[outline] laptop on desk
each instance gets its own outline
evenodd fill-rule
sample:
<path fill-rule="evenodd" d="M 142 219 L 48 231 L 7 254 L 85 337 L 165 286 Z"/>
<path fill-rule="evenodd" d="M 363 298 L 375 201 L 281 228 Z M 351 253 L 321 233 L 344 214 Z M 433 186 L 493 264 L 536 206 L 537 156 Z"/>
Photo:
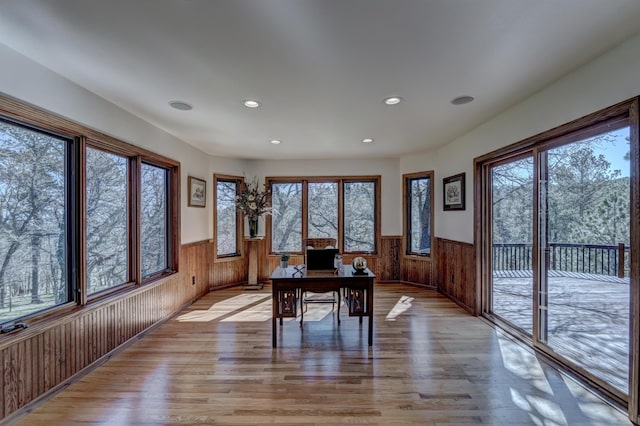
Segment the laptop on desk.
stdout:
<path fill-rule="evenodd" d="M 306 267 L 308 272 L 319 271 L 334 271 L 335 269 L 334 265 L 335 257 L 340 251 L 337 249 L 306 249 Z"/>

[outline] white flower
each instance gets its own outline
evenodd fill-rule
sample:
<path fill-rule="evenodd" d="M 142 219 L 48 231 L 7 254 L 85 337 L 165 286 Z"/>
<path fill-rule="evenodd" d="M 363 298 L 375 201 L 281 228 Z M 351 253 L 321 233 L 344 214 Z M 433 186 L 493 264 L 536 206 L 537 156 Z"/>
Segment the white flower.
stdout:
<path fill-rule="evenodd" d="M 249 204 L 250 209 L 252 210 L 256 210 L 257 206 L 258 205 L 254 202 L 253 202 Z"/>
<path fill-rule="evenodd" d="M 252 194 L 251 194 L 247 197 L 248 201 L 253 201 L 255 200 L 255 196 Z"/>

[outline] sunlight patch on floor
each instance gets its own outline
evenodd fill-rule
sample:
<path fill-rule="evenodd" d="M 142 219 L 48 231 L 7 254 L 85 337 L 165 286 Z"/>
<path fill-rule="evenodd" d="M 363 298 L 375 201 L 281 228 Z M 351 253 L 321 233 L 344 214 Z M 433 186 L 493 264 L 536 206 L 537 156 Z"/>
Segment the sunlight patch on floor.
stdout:
<path fill-rule="evenodd" d="M 508 371 L 524 380 L 531 382 L 537 389 L 550 395 L 554 395 L 551 387 L 538 360 L 535 355 L 515 342 L 498 332 L 497 335 L 504 366 Z"/>
<path fill-rule="evenodd" d="M 411 303 L 415 298 L 407 296 L 402 296 L 395 305 L 390 311 L 387 315 L 385 319 L 387 321 L 395 321 L 398 316 L 407 311 L 411 308 L 412 304 Z"/>
<path fill-rule="evenodd" d="M 272 318 L 272 305 L 271 296 L 267 300 L 257 305 L 243 310 L 235 314 L 221 320 L 221 322 L 261 322 L 269 320 Z"/>
<path fill-rule="evenodd" d="M 552 400 L 554 393 L 545 375 L 541 364 L 532 352 L 505 336 L 502 332 L 497 331 L 498 340 L 504 365 L 507 370 L 516 376 L 531 383 L 535 388 L 550 396 L 525 394 L 511 387 L 511 399 L 515 406 L 527 412 L 533 423 L 539 425 L 567 425 L 568 422 L 561 406 Z M 614 407 L 607 405 L 596 395 L 565 375 L 561 374 L 564 384 L 575 399 L 579 408 L 583 415 L 595 424 L 627 424 L 626 416 Z"/>
<path fill-rule="evenodd" d="M 568 390 L 576 400 L 578 406 L 583 414 L 597 424 L 611 424 L 617 422 L 624 424 L 627 420 L 626 414 L 624 414 L 615 408 L 611 406 L 603 404 L 603 400 L 593 393 L 582 386 L 566 375 L 562 373 L 562 378 Z"/>
<path fill-rule="evenodd" d="M 568 425 L 568 422 L 560 406 L 555 402 L 548 399 L 533 395 L 524 395 L 514 388 L 510 388 L 512 402 L 519 408 L 527 412 L 533 423 L 537 425 Z"/>
<path fill-rule="evenodd" d="M 179 316 L 177 319 L 180 322 L 208 322 L 238 310 L 243 309 L 250 305 L 267 298 L 270 299 L 268 303 L 270 308 L 270 304 L 271 297 L 264 293 L 255 293 L 251 294 L 241 294 L 213 304 L 208 310 L 201 310 L 191 311 Z M 270 309 L 269 310 L 269 319 L 270 317 Z"/>

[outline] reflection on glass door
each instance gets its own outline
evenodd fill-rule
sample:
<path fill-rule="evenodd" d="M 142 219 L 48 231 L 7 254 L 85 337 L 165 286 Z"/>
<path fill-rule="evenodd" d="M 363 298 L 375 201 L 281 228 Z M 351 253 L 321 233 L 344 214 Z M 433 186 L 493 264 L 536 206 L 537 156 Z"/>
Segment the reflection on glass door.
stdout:
<path fill-rule="evenodd" d="M 491 190 L 492 279 L 491 292 L 491 313 L 532 335 L 533 293 L 533 265 L 532 261 L 533 221 L 533 158 L 527 157 L 495 166 L 491 170 L 492 185 Z"/>
<path fill-rule="evenodd" d="M 547 150 L 540 155 L 541 172 L 540 221 L 539 237 L 542 272 L 540 281 L 539 340 L 557 353 L 628 394 L 629 326 L 629 229 L 630 195 L 629 128 L 625 127 Z"/>

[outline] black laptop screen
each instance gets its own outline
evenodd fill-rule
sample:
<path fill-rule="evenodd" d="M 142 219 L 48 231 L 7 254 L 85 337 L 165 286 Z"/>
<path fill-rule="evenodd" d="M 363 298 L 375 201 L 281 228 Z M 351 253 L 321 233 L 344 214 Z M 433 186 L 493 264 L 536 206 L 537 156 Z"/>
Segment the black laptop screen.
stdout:
<path fill-rule="evenodd" d="M 307 270 L 334 270 L 334 265 L 335 255 L 339 253 L 339 249 L 308 249 L 306 252 L 306 264 Z"/>

